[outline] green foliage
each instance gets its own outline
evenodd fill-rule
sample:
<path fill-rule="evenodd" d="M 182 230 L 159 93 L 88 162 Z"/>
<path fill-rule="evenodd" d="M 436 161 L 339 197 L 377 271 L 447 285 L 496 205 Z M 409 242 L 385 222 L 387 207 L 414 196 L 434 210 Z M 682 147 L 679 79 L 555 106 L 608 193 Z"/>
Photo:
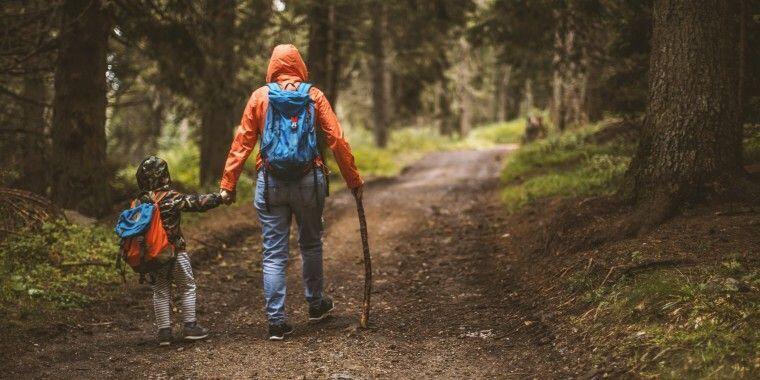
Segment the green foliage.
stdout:
<path fill-rule="evenodd" d="M 509 157 L 502 173 L 502 181 L 505 185 L 502 196 L 509 210 L 515 210 L 537 199 L 555 196 L 578 196 L 590 194 L 609 194 L 615 191 L 630 161 L 633 151 L 633 143 L 616 140 L 608 143 L 596 144 L 590 138 L 594 133 L 603 129 L 603 125 L 597 124 L 526 145 Z"/>
<path fill-rule="evenodd" d="M 745 132 L 745 137 L 743 143 L 744 150 L 743 155 L 744 162 L 748 164 L 760 162 L 760 125 L 757 124 L 746 127 Z"/>
<path fill-rule="evenodd" d="M 601 326 L 616 325 L 621 326 L 630 333 L 614 346 L 629 357 L 631 368 L 638 368 L 645 375 L 679 378 L 751 378 L 759 371 L 756 355 L 760 350 L 760 332 L 757 328 L 760 318 L 757 311 L 760 306 L 756 296 L 760 282 L 760 271 L 732 260 L 718 265 L 708 266 L 685 273 L 677 270 L 661 270 L 623 279 L 610 286 L 588 291 L 585 298 L 598 304 L 598 317 L 594 325 L 588 327 L 592 331 L 604 331 Z"/>
<path fill-rule="evenodd" d="M 495 123 L 488 124 L 474 129 L 466 139 L 468 144 L 474 147 L 481 146 L 487 146 L 495 144 L 500 144 L 519 143 L 525 131 L 525 119 L 518 118 L 507 122 Z"/>
<path fill-rule="evenodd" d="M 199 181 L 199 169 L 200 155 L 198 145 L 193 142 L 183 142 L 171 136 L 164 136 L 159 143 L 159 149 L 154 154 L 167 162 L 172 180 L 176 184 L 184 189 L 197 190 Z M 136 188 L 135 175 L 139 162 L 136 162 L 121 169 L 117 173 L 117 186 L 123 187 L 127 187 L 126 183 Z"/>
<path fill-rule="evenodd" d="M 79 226 L 59 221 L 44 224 L 40 231 L 12 235 L 0 244 L 0 300 L 2 308 L 18 306 L 20 304 L 43 304 L 63 308 L 80 307 L 88 303 L 92 297 L 106 289 L 106 285 L 115 283 L 119 276 L 113 265 L 118 248 L 117 239 L 110 229 L 103 226 Z"/>

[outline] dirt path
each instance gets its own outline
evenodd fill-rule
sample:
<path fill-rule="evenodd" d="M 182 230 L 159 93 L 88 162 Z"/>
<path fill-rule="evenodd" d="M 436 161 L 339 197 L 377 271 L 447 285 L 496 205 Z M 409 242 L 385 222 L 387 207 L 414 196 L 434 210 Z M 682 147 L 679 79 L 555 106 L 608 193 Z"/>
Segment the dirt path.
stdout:
<path fill-rule="evenodd" d="M 194 259 L 199 287 L 199 319 L 213 330 L 210 340 L 194 344 L 176 344 L 167 349 L 154 346 L 149 289 L 143 287 L 135 299 L 106 302 L 85 312 L 76 326 L 56 324 L 19 348 L 11 361 L 0 366 L 5 376 L 83 378 L 123 377 L 324 378 L 486 378 L 566 377 L 574 375 L 564 357 L 548 342 L 552 339 L 547 330 L 515 296 L 516 279 L 507 268 L 495 267 L 493 258 L 505 254 L 488 241 L 501 235 L 499 222 L 485 219 L 483 210 L 497 208 L 496 189 L 501 158 L 515 147 L 503 147 L 491 150 L 433 153 L 395 178 L 369 184 L 365 198 L 375 272 L 372 324 L 370 330 L 356 330 L 362 288 L 361 248 L 353 200 L 345 190 L 330 197 L 326 216 L 325 263 L 327 293 L 333 296 L 337 306 L 332 319 L 319 324 L 308 324 L 300 277 L 300 258 L 296 249 L 292 249 L 288 277 L 288 314 L 297 331 L 285 342 L 264 341 L 266 326 L 262 305 L 260 239 L 257 232 L 206 260 Z M 256 224 L 249 206 L 236 211 Z"/>

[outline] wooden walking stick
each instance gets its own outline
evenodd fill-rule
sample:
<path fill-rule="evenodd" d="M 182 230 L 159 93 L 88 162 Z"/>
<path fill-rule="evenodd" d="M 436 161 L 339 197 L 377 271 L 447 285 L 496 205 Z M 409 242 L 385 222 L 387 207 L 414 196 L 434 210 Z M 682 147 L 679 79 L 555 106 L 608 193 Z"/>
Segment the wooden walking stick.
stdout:
<path fill-rule="evenodd" d="M 363 248 L 363 257 L 365 273 L 364 286 L 364 297 L 360 320 L 360 328 L 367 328 L 369 319 L 372 282 L 371 256 L 369 248 L 367 227 L 365 214 L 362 199 L 357 194 L 357 189 L 353 189 L 354 198 L 355 197 L 359 221 L 361 237 Z"/>

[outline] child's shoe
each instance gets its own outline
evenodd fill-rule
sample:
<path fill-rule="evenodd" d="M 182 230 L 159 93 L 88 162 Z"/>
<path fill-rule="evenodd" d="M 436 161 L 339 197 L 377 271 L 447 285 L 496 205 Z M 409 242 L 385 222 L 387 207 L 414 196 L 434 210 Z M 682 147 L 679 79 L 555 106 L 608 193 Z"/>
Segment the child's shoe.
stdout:
<path fill-rule="evenodd" d="M 184 339 L 189 340 L 200 340 L 206 338 L 208 335 L 208 329 L 202 327 L 196 322 L 184 323 L 183 334 Z"/>
<path fill-rule="evenodd" d="M 158 345 L 161 346 L 167 346 L 171 344 L 172 338 L 172 329 L 170 328 L 163 328 L 158 330 L 157 341 L 158 339 Z"/>

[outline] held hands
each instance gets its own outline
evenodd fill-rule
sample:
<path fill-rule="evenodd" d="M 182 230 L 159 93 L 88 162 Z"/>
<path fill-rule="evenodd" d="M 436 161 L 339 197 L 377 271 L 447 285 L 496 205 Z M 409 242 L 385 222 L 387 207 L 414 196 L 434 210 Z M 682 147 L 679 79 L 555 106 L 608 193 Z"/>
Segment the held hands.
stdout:
<path fill-rule="evenodd" d="M 361 185 L 359 186 L 351 189 L 352 193 L 357 200 L 362 200 L 363 194 L 363 185 Z"/>
<path fill-rule="evenodd" d="M 220 189 L 220 193 L 219 193 L 222 199 L 222 201 L 225 205 L 229 205 L 235 202 L 236 200 L 236 192 L 234 191 L 229 191 L 225 189 Z"/>

